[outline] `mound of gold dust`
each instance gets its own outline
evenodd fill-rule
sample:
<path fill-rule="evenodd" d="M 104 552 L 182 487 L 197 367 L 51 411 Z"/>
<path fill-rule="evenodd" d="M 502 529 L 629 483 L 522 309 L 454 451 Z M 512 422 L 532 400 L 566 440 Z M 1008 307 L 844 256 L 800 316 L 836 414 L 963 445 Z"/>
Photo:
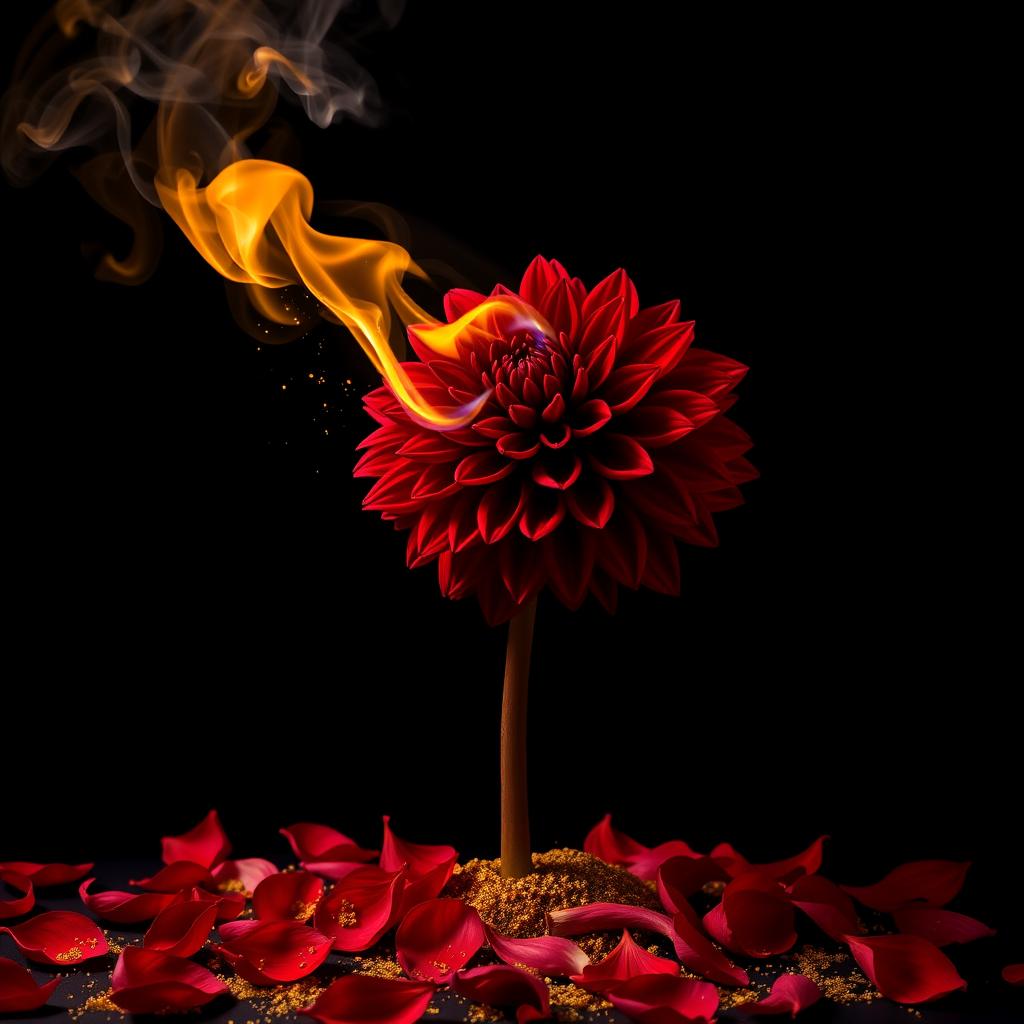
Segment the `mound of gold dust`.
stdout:
<path fill-rule="evenodd" d="M 808 978 L 819 986 L 826 998 L 840 1004 L 861 1003 L 870 1003 L 882 996 L 859 969 L 849 970 L 850 957 L 845 952 L 830 952 L 818 947 L 804 945 L 793 956 L 798 973 Z"/>
<path fill-rule="evenodd" d="M 461 899 L 476 908 L 485 922 L 504 936 L 532 937 L 544 934 L 546 912 L 598 902 L 612 902 L 659 909 L 656 893 L 641 880 L 623 869 L 608 864 L 582 851 L 565 848 L 533 854 L 534 872 L 522 878 L 506 879 L 500 876 L 500 860 L 475 859 L 456 867 L 443 895 Z"/>
<path fill-rule="evenodd" d="M 77 1020 L 85 1014 L 94 1013 L 102 1013 L 115 1014 L 123 1017 L 126 1013 L 110 999 L 112 989 L 108 989 L 102 993 L 90 996 L 78 1007 L 70 1008 L 67 1011 L 72 1020 Z"/>
<path fill-rule="evenodd" d="M 217 977 L 227 986 L 230 992 L 236 999 L 249 1001 L 257 1015 L 267 1018 L 284 1016 L 296 1013 L 313 1004 L 326 988 L 325 984 L 311 976 L 292 983 L 278 985 L 270 987 L 254 985 L 236 975 L 229 975 L 217 973 Z"/>

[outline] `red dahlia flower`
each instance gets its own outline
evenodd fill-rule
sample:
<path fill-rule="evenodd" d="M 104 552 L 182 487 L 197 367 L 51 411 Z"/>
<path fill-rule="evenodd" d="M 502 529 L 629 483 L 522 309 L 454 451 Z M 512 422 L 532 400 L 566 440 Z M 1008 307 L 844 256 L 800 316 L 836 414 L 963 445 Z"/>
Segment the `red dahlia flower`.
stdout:
<path fill-rule="evenodd" d="M 546 585 L 569 607 L 579 607 L 589 591 L 610 611 L 614 609 L 618 584 L 678 594 L 679 566 L 675 540 L 706 546 L 718 543 L 712 513 L 741 504 L 738 485 L 758 475 L 743 455 L 751 445 L 746 433 L 724 416 L 746 367 L 728 358 L 691 347 L 693 323 L 680 321 L 678 301 L 641 309 L 634 285 L 621 269 L 589 291 L 557 262 L 537 257 L 526 271 L 516 295 L 499 285 L 491 295 L 507 297 L 474 322 L 471 313 L 486 302 L 484 295 L 458 288 L 445 296 L 447 320 L 461 324 L 444 357 L 431 337 L 446 327 L 410 327 L 410 343 L 422 361 L 402 365 L 423 396 L 437 406 L 463 406 L 485 391 L 490 395 L 468 427 L 441 432 L 412 418 L 386 385 L 366 395 L 366 408 L 382 426 L 363 441 L 356 475 L 377 478 L 363 505 L 410 532 L 407 557 L 411 568 L 437 561 L 441 590 L 452 599 L 475 593 L 492 625 L 509 619 Z"/>

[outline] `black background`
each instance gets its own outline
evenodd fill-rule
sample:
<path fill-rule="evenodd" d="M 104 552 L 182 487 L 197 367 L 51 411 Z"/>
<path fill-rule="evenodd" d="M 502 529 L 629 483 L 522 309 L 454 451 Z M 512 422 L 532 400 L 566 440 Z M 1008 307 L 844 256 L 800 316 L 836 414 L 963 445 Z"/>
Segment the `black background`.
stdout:
<path fill-rule="evenodd" d="M 1019 811 L 1019 752 L 994 649 L 1000 614 L 981 579 L 998 555 L 982 514 L 995 484 L 965 436 L 994 374 L 993 350 L 970 339 L 975 303 L 955 222 L 964 198 L 927 152 L 943 100 L 942 65 L 911 45 L 921 27 L 883 23 L 867 9 L 808 25 L 804 16 L 685 5 L 667 22 L 663 5 L 415 4 L 394 30 L 358 39 L 355 52 L 376 77 L 389 108 L 383 126 L 313 129 L 288 110 L 319 198 L 380 200 L 432 228 L 417 256 L 466 260 L 467 276 L 489 290 L 492 264 L 510 285 L 537 251 L 559 259 L 590 283 L 624 264 L 648 304 L 680 296 L 702 343 L 752 366 L 733 416 L 752 434 L 762 479 L 747 486 L 748 505 L 720 516 L 721 547 L 684 552 L 684 595 L 624 594 L 617 616 L 541 603 L 533 664 L 530 756 L 535 847 L 577 843 L 604 811 L 645 843 L 679 837 L 702 849 L 727 838 L 754 859 L 781 857 L 830 832 L 826 874 L 863 884 L 904 859 L 944 856 L 978 863 L 960 906 L 1010 930 L 1019 898 L 1007 827 Z M 5 325 L 7 674 L 2 711 L 4 797 L 0 855 L 44 860 L 156 855 L 159 835 L 183 831 L 216 805 L 239 853 L 288 857 L 275 829 L 296 820 L 323 820 L 374 846 L 386 811 L 401 834 L 485 856 L 497 853 L 497 725 L 505 634 L 487 628 L 475 604 L 441 599 L 432 570 L 406 570 L 403 538 L 359 507 L 366 483 L 350 479 L 356 443 L 371 429 L 357 399 L 375 380 L 353 341 L 329 326 L 285 348 L 259 347 L 232 322 L 218 278 L 171 230 L 159 273 L 137 290 L 95 282 L 81 243 L 125 244 L 71 176 L 72 155 L 27 190 L 4 189 Z M 2 41 L 12 57 L 24 25 Z M 1019 931 L 1007 956 L 1024 957 Z"/>

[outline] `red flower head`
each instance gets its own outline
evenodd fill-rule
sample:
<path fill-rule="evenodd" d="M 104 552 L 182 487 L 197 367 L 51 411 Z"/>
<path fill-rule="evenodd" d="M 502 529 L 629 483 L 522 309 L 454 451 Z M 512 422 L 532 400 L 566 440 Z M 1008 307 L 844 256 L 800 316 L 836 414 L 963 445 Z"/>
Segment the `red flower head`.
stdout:
<path fill-rule="evenodd" d="M 723 415 L 746 368 L 731 359 L 691 347 L 693 323 L 679 321 L 678 301 L 640 310 L 636 289 L 621 269 L 589 291 L 557 262 L 537 257 L 527 269 L 517 295 L 498 285 L 491 298 L 459 288 L 448 293 L 444 302 L 449 324 L 409 328 L 410 341 L 421 361 L 402 364 L 411 381 L 434 406 L 468 406 L 481 393 L 489 394 L 470 426 L 442 432 L 412 417 L 387 385 L 366 395 L 367 410 L 382 426 L 363 441 L 356 475 L 378 478 L 363 504 L 409 532 L 408 561 L 411 568 L 437 561 L 441 590 L 452 599 L 475 593 L 489 622 L 505 621 L 546 585 L 569 607 L 578 607 L 589 592 L 613 611 L 619 584 L 678 594 L 679 568 L 675 540 L 706 546 L 718 542 L 711 514 L 741 503 L 738 485 L 757 475 L 743 455 L 751 445 L 746 434 Z"/>

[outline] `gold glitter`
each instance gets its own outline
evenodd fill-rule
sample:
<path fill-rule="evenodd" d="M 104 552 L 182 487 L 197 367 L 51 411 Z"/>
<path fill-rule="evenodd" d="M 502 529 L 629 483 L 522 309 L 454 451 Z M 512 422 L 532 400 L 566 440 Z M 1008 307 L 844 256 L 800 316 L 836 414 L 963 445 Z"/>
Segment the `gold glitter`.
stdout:
<path fill-rule="evenodd" d="M 222 881 L 218 885 L 218 890 L 224 892 L 232 892 L 245 894 L 246 896 L 250 895 L 243 882 L 239 879 L 230 879 Z"/>
<path fill-rule="evenodd" d="M 483 1004 L 472 1004 L 468 1007 L 465 1020 L 470 1024 L 488 1024 L 488 1022 L 500 1021 L 505 1017 L 503 1013 Z"/>
<path fill-rule="evenodd" d="M 805 945 L 793 955 L 799 973 L 817 984 L 826 998 L 839 1004 L 860 1003 L 871 1003 L 881 995 L 859 969 L 846 969 L 851 959 L 845 952 L 829 952 L 819 947 Z"/>
<path fill-rule="evenodd" d="M 63 962 L 76 961 L 81 959 L 83 955 L 82 950 L 77 947 L 72 947 L 71 949 L 56 954 L 54 958 L 55 960 Z"/>
<path fill-rule="evenodd" d="M 400 964 L 393 958 L 380 956 L 376 957 L 358 958 L 358 966 L 354 973 L 380 978 L 396 979 L 403 976 L 403 971 Z"/>
<path fill-rule="evenodd" d="M 307 902 L 297 900 L 290 909 L 290 911 L 295 920 L 302 921 L 306 921 L 313 913 L 316 909 L 317 905 L 317 901 Z"/>
<path fill-rule="evenodd" d="M 500 861 L 475 859 L 456 867 L 443 895 L 462 899 L 477 909 L 483 919 L 504 936 L 531 937 L 544 934 L 546 912 L 598 902 L 612 902 L 659 909 L 657 896 L 645 883 L 623 869 L 608 864 L 585 852 L 564 848 L 533 855 L 534 872 L 522 878 L 506 879 L 500 876 Z"/>
<path fill-rule="evenodd" d="M 438 1015 L 440 1012 L 440 1008 L 432 1004 L 427 1007 L 425 1011 L 427 1015 Z"/>
<path fill-rule="evenodd" d="M 571 983 L 548 985 L 551 1004 L 556 1007 L 561 1007 L 579 1011 L 594 1011 L 611 1008 L 612 1004 L 600 995 L 589 991 Z"/>
<path fill-rule="evenodd" d="M 108 989 L 102 993 L 90 996 L 78 1007 L 69 1008 L 67 1012 L 72 1020 L 77 1020 L 82 1016 L 88 1013 L 113 1013 L 124 1017 L 124 1011 L 111 1000 L 112 989 Z"/>
<path fill-rule="evenodd" d="M 768 993 L 767 986 L 761 991 L 754 987 L 746 988 L 719 987 L 719 1009 L 724 1010 L 732 1009 L 746 1004 L 755 1002 Z"/>
<path fill-rule="evenodd" d="M 353 927 L 357 925 L 358 921 L 358 917 L 355 906 L 351 902 L 346 899 L 342 899 L 338 909 L 335 914 L 335 921 L 342 927 Z"/>
<path fill-rule="evenodd" d="M 313 1004 L 326 988 L 326 983 L 312 977 L 301 979 L 296 982 L 268 987 L 264 986 L 256 986 L 235 975 L 216 974 L 218 978 L 226 985 L 233 996 L 239 1000 L 248 1000 L 257 1014 L 270 1018 L 293 1014 Z"/>

